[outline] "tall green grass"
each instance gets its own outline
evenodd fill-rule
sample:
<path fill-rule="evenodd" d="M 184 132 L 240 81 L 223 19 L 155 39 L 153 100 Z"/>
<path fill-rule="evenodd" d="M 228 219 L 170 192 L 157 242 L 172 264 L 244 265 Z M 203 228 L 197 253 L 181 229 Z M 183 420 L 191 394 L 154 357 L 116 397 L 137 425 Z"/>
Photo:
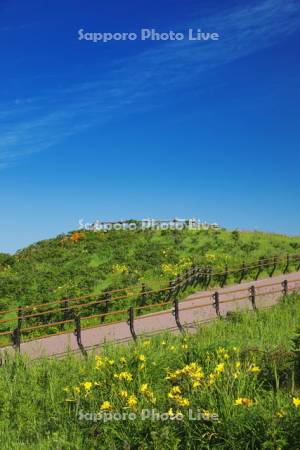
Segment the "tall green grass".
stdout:
<path fill-rule="evenodd" d="M 299 346 L 298 331 L 300 327 L 300 297 L 292 294 L 270 310 L 236 313 L 228 320 L 219 320 L 212 324 L 200 327 L 195 333 L 176 336 L 167 333 L 150 339 L 145 337 L 129 345 L 108 345 L 98 351 L 98 355 L 89 354 L 87 361 L 72 354 L 63 359 L 46 359 L 30 361 L 23 357 L 7 360 L 0 370 L 0 449 L 73 449 L 280 449 L 300 449 L 300 407 L 297 401 L 300 397 L 299 382 L 299 355 L 295 348 Z M 141 419 L 142 410 L 153 410 L 164 415 L 165 420 Z M 115 413 L 136 414 L 136 420 L 109 420 Z M 194 417 L 201 415 L 200 420 L 189 420 L 190 408 Z M 100 418 L 100 412 L 107 418 L 106 422 Z"/>

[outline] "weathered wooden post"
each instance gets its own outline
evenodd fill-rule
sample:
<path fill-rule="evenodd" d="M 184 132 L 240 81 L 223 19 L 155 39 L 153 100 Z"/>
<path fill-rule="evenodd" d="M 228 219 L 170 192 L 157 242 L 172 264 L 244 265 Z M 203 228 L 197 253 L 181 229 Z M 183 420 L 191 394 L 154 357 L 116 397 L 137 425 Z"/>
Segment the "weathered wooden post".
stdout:
<path fill-rule="evenodd" d="M 87 357 L 87 353 L 82 343 L 81 334 L 81 319 L 79 315 L 75 315 L 74 319 L 75 323 L 75 328 L 74 333 L 76 337 L 78 346 L 82 354 L 86 359 Z"/>
<path fill-rule="evenodd" d="M 257 311 L 256 300 L 256 290 L 255 286 L 251 286 L 249 289 L 249 299 L 252 305 L 252 309 L 255 311 Z"/>
<path fill-rule="evenodd" d="M 128 311 L 128 318 L 127 323 L 130 329 L 131 334 L 134 341 L 138 340 L 137 339 L 137 336 L 135 332 L 134 325 L 134 308 L 132 307 L 130 307 Z"/>
<path fill-rule="evenodd" d="M 174 299 L 172 313 L 173 317 L 174 316 L 176 324 L 180 332 L 183 332 L 184 330 L 182 325 L 180 321 L 179 312 L 178 299 Z"/>
<path fill-rule="evenodd" d="M 213 297 L 213 307 L 215 308 L 216 312 L 218 318 L 221 318 L 220 309 L 219 292 L 217 291 L 213 294 L 212 299 Z"/>

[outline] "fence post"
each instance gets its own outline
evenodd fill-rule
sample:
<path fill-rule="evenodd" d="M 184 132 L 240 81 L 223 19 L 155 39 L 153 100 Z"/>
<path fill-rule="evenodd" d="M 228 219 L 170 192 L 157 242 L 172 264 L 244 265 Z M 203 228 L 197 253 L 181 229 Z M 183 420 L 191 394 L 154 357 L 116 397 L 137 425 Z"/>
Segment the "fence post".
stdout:
<path fill-rule="evenodd" d="M 217 316 L 219 317 L 217 318 L 221 318 L 220 309 L 219 292 L 217 291 L 213 294 L 212 299 L 213 297 L 213 307 L 215 308 Z"/>
<path fill-rule="evenodd" d="M 19 305 L 18 307 L 17 314 L 18 318 L 17 322 L 17 326 L 13 331 L 11 335 L 13 346 L 17 352 L 20 352 L 21 340 L 21 330 L 23 319 L 24 314 L 23 307 Z"/>
<path fill-rule="evenodd" d="M 128 311 L 128 318 L 127 323 L 130 329 L 131 334 L 134 341 L 138 340 L 137 339 L 137 336 L 134 329 L 134 308 L 132 307 L 130 307 Z"/>
<path fill-rule="evenodd" d="M 203 269 L 200 267 L 198 267 L 197 270 L 197 285 L 201 285 L 203 282 Z"/>
<path fill-rule="evenodd" d="M 192 277 L 192 286 L 195 287 L 197 286 L 198 282 L 198 270 L 197 266 L 193 266 Z"/>
<path fill-rule="evenodd" d="M 286 260 L 286 265 L 283 272 L 284 274 L 288 272 L 289 267 L 290 263 L 290 255 L 287 255 Z"/>
<path fill-rule="evenodd" d="M 245 262 L 243 262 L 241 270 L 241 275 L 240 277 L 239 284 L 241 283 L 246 273 L 246 267 Z"/>
<path fill-rule="evenodd" d="M 221 288 L 223 288 L 227 282 L 228 276 L 228 266 L 226 263 L 225 270 L 223 277 L 221 281 Z"/>
<path fill-rule="evenodd" d="M 251 286 L 249 289 L 249 300 L 250 300 L 252 305 L 252 309 L 255 311 L 257 310 L 256 301 L 256 290 L 255 286 Z"/>
<path fill-rule="evenodd" d="M 75 315 L 74 319 L 75 323 L 75 328 L 74 333 L 76 337 L 78 346 L 80 350 L 84 357 L 87 357 L 87 353 L 82 343 L 81 336 L 81 319 L 79 315 Z"/>
<path fill-rule="evenodd" d="M 19 327 L 16 327 L 13 331 L 11 335 L 13 346 L 18 353 L 20 353 L 21 337 L 21 331 Z"/>
<path fill-rule="evenodd" d="M 271 277 L 273 277 L 273 275 L 275 272 L 277 265 L 278 260 L 276 256 L 275 255 L 273 262 L 273 267 L 269 275 Z"/>
<path fill-rule="evenodd" d="M 144 307 L 146 304 L 146 296 L 145 291 L 146 293 L 146 288 L 145 284 L 142 284 L 140 298 L 139 305 L 137 306 L 142 307 Z M 138 314 L 142 313 L 141 312 L 138 308 Z"/>
<path fill-rule="evenodd" d="M 18 308 L 18 327 L 20 330 L 24 319 L 24 312 L 23 307 L 19 305 Z"/>
<path fill-rule="evenodd" d="M 172 315 L 175 317 L 176 324 L 180 332 L 182 332 L 184 331 L 183 327 L 180 322 L 179 313 L 178 299 L 175 299 L 173 303 Z"/>
<path fill-rule="evenodd" d="M 299 264 L 297 268 L 297 272 L 298 271 L 300 270 L 300 261 Z M 297 258 L 296 256 L 296 260 L 300 258 L 299 257 Z"/>
<path fill-rule="evenodd" d="M 175 296 L 179 295 L 181 288 L 181 277 L 178 275 L 175 279 L 175 287 L 173 295 Z"/>
<path fill-rule="evenodd" d="M 166 299 L 168 300 L 172 298 L 173 296 L 173 295 L 175 288 L 175 284 L 174 280 L 170 280 L 172 281 L 169 281 L 169 288 Z"/>
<path fill-rule="evenodd" d="M 209 286 L 211 282 L 212 276 L 212 267 L 211 269 L 210 267 L 205 270 L 206 272 L 205 288 L 207 289 Z"/>
<path fill-rule="evenodd" d="M 103 314 L 107 314 L 109 311 L 109 302 L 111 298 L 111 294 L 108 292 L 106 292 L 104 296 L 104 301 L 105 301 L 104 305 L 104 309 Z M 102 324 L 105 320 L 105 316 L 101 315 L 101 322 Z"/>
<path fill-rule="evenodd" d="M 289 295 L 288 294 L 288 281 L 286 280 L 285 279 L 282 283 L 282 292 L 284 295 L 285 296 Z"/>
<path fill-rule="evenodd" d="M 258 279 L 263 270 L 263 260 L 262 256 L 259 260 L 259 264 L 258 271 L 256 275 L 255 280 L 259 280 Z"/>

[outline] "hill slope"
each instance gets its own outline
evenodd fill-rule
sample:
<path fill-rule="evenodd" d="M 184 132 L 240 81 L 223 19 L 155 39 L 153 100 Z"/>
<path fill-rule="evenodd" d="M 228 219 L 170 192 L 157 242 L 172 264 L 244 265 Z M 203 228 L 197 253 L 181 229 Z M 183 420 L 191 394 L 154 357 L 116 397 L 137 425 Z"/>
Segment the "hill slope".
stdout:
<path fill-rule="evenodd" d="M 71 232 L 67 235 L 60 235 L 53 239 L 42 241 L 23 249 L 12 256 L 0 253 L 0 308 L 9 308 L 19 304 L 23 305 L 32 304 L 97 292 L 107 289 L 114 289 L 144 282 L 149 286 L 155 287 L 180 273 L 194 264 L 218 268 L 240 264 L 244 261 L 252 261 L 262 257 L 270 257 L 274 255 L 300 252 L 300 238 L 256 232 L 229 232 L 225 230 L 216 231 L 168 230 L 160 231 L 144 230 L 142 231 L 80 232 Z"/>

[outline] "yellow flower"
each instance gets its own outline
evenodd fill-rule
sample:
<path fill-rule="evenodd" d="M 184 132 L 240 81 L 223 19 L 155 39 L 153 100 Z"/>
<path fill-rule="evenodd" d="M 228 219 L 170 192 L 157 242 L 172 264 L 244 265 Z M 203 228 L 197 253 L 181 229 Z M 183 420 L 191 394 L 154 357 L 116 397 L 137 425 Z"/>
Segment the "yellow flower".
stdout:
<path fill-rule="evenodd" d="M 187 350 L 188 349 L 188 345 L 186 344 L 182 344 L 182 346 L 181 346 L 183 350 Z"/>
<path fill-rule="evenodd" d="M 175 346 L 171 346 L 170 349 L 171 351 L 175 351 L 176 350 Z"/>
<path fill-rule="evenodd" d="M 252 373 L 258 373 L 262 370 L 258 367 L 259 366 L 254 365 L 250 366 L 249 371 Z"/>
<path fill-rule="evenodd" d="M 179 394 L 181 394 L 181 390 L 179 386 L 176 386 L 172 387 L 172 388 L 169 394 L 171 394 L 173 396 Z"/>
<path fill-rule="evenodd" d="M 110 366 L 114 365 L 115 361 L 113 360 L 108 360 L 109 365 L 112 365 Z"/>
<path fill-rule="evenodd" d="M 175 400 L 180 406 L 187 407 L 191 404 L 190 403 L 188 399 L 178 396 L 175 399 Z"/>
<path fill-rule="evenodd" d="M 249 407 L 250 406 L 254 403 L 253 402 L 251 399 L 247 398 L 237 398 L 239 399 L 235 400 L 235 405 L 241 406 L 245 406 Z"/>
<path fill-rule="evenodd" d="M 277 416 L 275 417 L 281 418 L 285 416 L 285 413 L 281 410 L 279 411 L 277 411 L 275 415 Z"/>
<path fill-rule="evenodd" d="M 170 417 L 174 417 L 175 413 L 174 415 L 174 412 L 172 408 L 170 408 L 167 413 Z"/>
<path fill-rule="evenodd" d="M 141 393 L 144 394 L 148 391 L 148 384 L 146 383 L 144 384 L 142 384 L 140 390 Z"/>
<path fill-rule="evenodd" d="M 188 376 L 190 377 L 192 381 L 198 381 L 203 379 L 204 378 L 204 374 L 201 368 L 194 362 L 193 362 L 181 369 L 177 369 L 175 372 L 168 372 L 167 376 L 166 377 L 167 380 L 175 380 L 184 376 Z"/>
<path fill-rule="evenodd" d="M 101 410 L 111 410 L 112 408 L 112 406 L 110 402 L 108 401 L 104 401 L 100 407 Z"/>
<path fill-rule="evenodd" d="M 215 372 L 219 374 L 223 372 L 224 371 L 224 367 L 225 367 L 224 363 L 221 363 L 217 365 L 215 369 Z"/>
<path fill-rule="evenodd" d="M 240 368 L 241 364 L 240 361 L 237 361 L 235 364 L 236 369 Z"/>
<path fill-rule="evenodd" d="M 125 364 L 127 363 L 127 361 L 125 357 L 121 357 L 120 359 L 120 363 Z"/>
<path fill-rule="evenodd" d="M 95 356 L 96 366 L 95 365 L 96 369 L 99 369 L 105 365 L 105 362 L 103 358 L 97 355 Z"/>
<path fill-rule="evenodd" d="M 114 378 L 115 378 L 121 381 L 123 380 L 128 381 L 132 381 L 133 379 L 133 375 L 129 372 L 121 372 L 118 374 L 114 374 Z"/>
<path fill-rule="evenodd" d="M 83 385 L 86 391 L 89 392 L 91 390 L 92 386 L 92 382 L 87 381 L 83 383 Z"/>
<path fill-rule="evenodd" d="M 141 394 L 145 396 L 151 403 L 156 403 L 156 400 L 153 393 L 150 388 L 149 388 L 147 383 L 141 385 L 140 390 Z"/>
<path fill-rule="evenodd" d="M 294 397 L 293 398 L 293 403 L 296 408 L 298 408 L 300 405 L 300 398 Z"/>
<path fill-rule="evenodd" d="M 209 386 L 213 384 L 217 378 L 217 374 L 214 373 L 210 373 L 209 375 L 208 384 Z"/>
<path fill-rule="evenodd" d="M 151 342 L 150 340 L 147 340 L 143 342 L 143 346 L 146 347 L 150 346 Z"/>
<path fill-rule="evenodd" d="M 161 345 L 165 346 L 167 344 L 166 341 L 163 340 L 161 343 Z"/>
<path fill-rule="evenodd" d="M 144 363 L 139 365 L 139 370 L 143 370 L 145 368 L 145 364 Z"/>
<path fill-rule="evenodd" d="M 202 417 L 205 419 L 209 419 L 211 415 L 209 411 L 207 410 L 203 410 L 202 413 Z"/>
<path fill-rule="evenodd" d="M 137 398 L 133 393 L 128 399 L 127 403 L 128 407 L 135 409 L 134 408 L 136 407 L 138 402 Z"/>
<path fill-rule="evenodd" d="M 146 359 L 145 355 L 141 354 L 138 356 L 139 361 L 144 362 L 146 361 Z"/>
<path fill-rule="evenodd" d="M 123 398 L 127 398 L 128 396 L 128 392 L 125 390 L 121 390 L 120 392 L 120 396 Z"/>
<path fill-rule="evenodd" d="M 113 273 L 122 274 L 128 273 L 129 269 L 128 268 L 125 264 L 116 264 L 112 266 L 112 271 Z"/>
<path fill-rule="evenodd" d="M 199 381 L 194 381 L 192 385 L 193 390 L 194 389 L 198 388 L 201 384 Z"/>

